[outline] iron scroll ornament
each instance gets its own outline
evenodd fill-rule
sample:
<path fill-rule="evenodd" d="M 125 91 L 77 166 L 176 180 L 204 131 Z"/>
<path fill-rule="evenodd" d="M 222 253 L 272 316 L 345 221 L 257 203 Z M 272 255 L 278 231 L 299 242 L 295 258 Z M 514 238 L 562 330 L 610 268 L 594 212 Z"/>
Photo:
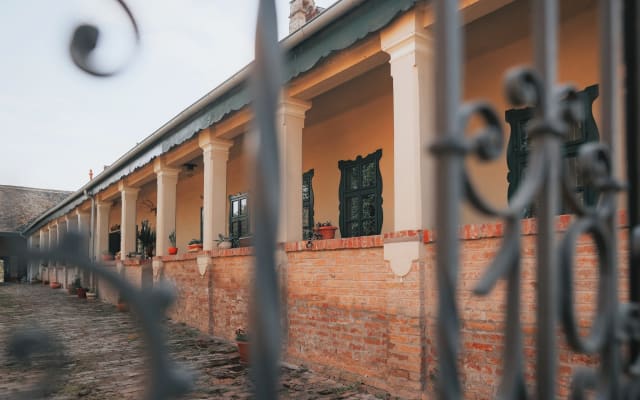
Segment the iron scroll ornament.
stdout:
<path fill-rule="evenodd" d="M 616 251 L 607 222 L 615 212 L 616 193 L 623 188 L 611 175 L 611 161 L 608 147 L 601 143 L 587 143 L 580 148 L 578 159 L 578 172 L 600 195 L 600 204 L 590 207 L 584 206 L 576 197 L 570 185 L 567 168 L 562 169 L 560 183 L 563 198 L 576 216 L 559 246 L 559 287 L 561 295 L 558 308 L 567 341 L 573 351 L 585 354 L 600 354 L 603 358 L 607 352 L 619 352 L 622 343 L 638 337 L 640 324 L 639 312 L 636 306 L 629 304 L 619 307 L 614 299 L 616 295 L 610 253 Z M 476 210 L 488 216 L 502 218 L 505 222 L 504 238 L 496 255 L 474 289 L 476 295 L 488 295 L 501 278 L 507 281 L 506 300 L 506 322 L 504 343 L 503 374 L 498 391 L 498 399 L 528 399 L 524 373 L 522 327 L 520 322 L 521 252 L 521 215 L 524 208 L 532 205 L 548 171 L 548 155 L 540 145 L 535 145 L 527 160 L 528 166 L 523 181 L 506 208 L 495 207 L 480 195 L 466 170 L 462 166 L 463 196 Z M 571 87 L 561 87 L 554 95 L 558 112 L 551 118 L 541 118 L 543 84 L 533 70 L 518 68 L 506 75 L 506 89 L 508 100 L 515 106 L 530 106 L 538 110 L 537 116 L 526 129 L 531 141 L 536 144 L 545 136 L 560 141 L 568 133 L 570 126 L 583 118 L 576 90 Z M 430 149 L 437 157 L 450 156 L 462 158 L 472 155 L 483 161 L 494 161 L 500 154 L 504 141 L 504 135 L 496 113 L 488 103 L 477 102 L 463 105 L 459 112 L 459 127 L 463 132 L 472 116 L 478 116 L 484 123 L 484 127 L 467 138 L 448 136 L 433 144 Z M 583 233 L 591 235 L 596 245 L 599 263 L 598 299 L 596 316 L 589 334 L 584 338 L 579 335 L 574 313 L 572 280 L 573 254 L 578 236 Z M 440 301 L 451 313 L 439 322 L 441 328 L 448 330 L 447 346 L 439 346 L 439 360 L 442 371 L 448 371 L 451 375 L 441 377 L 441 394 L 443 398 L 460 398 L 453 393 L 461 393 L 456 363 L 458 348 L 459 317 L 456 305 L 456 277 L 450 273 L 439 279 Z M 607 392 L 606 386 L 619 385 L 621 393 L 630 396 L 640 393 L 638 367 L 632 368 L 627 377 L 619 382 L 603 383 L 607 372 L 603 363 L 600 371 L 578 370 L 572 378 L 571 398 L 584 398 L 587 390 L 597 390 L 599 394 Z M 640 360 L 635 360 L 634 365 L 640 366 Z"/>
<path fill-rule="evenodd" d="M 112 76 L 120 72 L 126 65 L 126 63 L 119 68 L 109 71 L 101 71 L 92 66 L 90 60 L 90 55 L 96 47 L 98 43 L 100 32 L 96 26 L 88 24 L 80 24 L 74 31 L 69 49 L 71 57 L 75 65 L 83 71 L 91 75 L 98 77 L 107 77 Z M 136 21 L 130 9 L 127 5 L 124 0 L 115 0 L 126 14 L 133 28 L 135 44 L 134 53 L 140 41 L 140 32 Z"/>

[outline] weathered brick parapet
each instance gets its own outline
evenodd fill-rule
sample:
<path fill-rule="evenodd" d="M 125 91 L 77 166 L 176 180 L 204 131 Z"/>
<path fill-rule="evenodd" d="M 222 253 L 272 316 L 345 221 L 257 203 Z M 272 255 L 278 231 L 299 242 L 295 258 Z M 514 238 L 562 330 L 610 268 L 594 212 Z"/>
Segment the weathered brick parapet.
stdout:
<path fill-rule="evenodd" d="M 285 359 L 290 362 L 303 364 L 330 374 L 367 383 L 406 398 L 419 398 L 422 393 L 433 397 L 435 391 L 433 378 L 438 375 L 436 342 L 437 292 L 435 265 L 435 236 L 431 230 L 409 230 L 366 237 L 324 240 L 285 243 L 280 271 L 283 294 L 283 326 L 285 330 Z M 504 233 L 502 222 L 488 224 L 466 225 L 460 228 L 460 248 L 461 258 L 458 291 L 461 332 L 461 367 L 464 389 L 482 398 L 494 398 L 499 382 L 504 349 L 505 285 L 501 281 L 488 296 L 478 297 L 472 291 L 500 247 Z M 177 288 L 177 301 L 169 311 L 171 318 L 217 336 L 233 340 L 235 329 L 247 326 L 254 261 L 252 247 L 215 250 L 158 258 L 163 264 L 164 278 L 173 282 Z M 535 219 L 522 220 L 521 257 L 521 320 L 524 337 L 524 355 L 527 371 L 533 371 L 535 323 L 535 246 L 536 238 Z M 575 306 L 580 326 L 585 330 L 590 326 L 597 299 L 597 257 L 592 241 L 585 235 L 577 242 L 574 281 Z M 416 241 L 424 247 L 424 259 L 413 263 L 405 275 L 397 276 L 384 259 L 384 244 Z M 558 395 L 566 397 L 571 373 L 580 366 L 594 364 L 594 358 L 577 355 L 569 350 L 561 333 L 558 338 L 559 344 Z M 619 239 L 621 295 L 624 299 L 626 270 L 626 229 L 620 229 Z M 557 218 L 558 233 L 567 230 L 572 217 L 564 215 Z M 626 225 L 626 213 L 621 212 L 619 219 L 622 228 Z M 207 268 L 201 269 L 202 263 L 203 257 Z"/>

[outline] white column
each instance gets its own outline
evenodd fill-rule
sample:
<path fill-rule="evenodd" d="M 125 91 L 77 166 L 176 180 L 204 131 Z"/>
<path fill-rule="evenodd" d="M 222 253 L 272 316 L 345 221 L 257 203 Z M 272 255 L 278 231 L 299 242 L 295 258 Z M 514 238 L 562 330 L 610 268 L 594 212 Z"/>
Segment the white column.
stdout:
<path fill-rule="evenodd" d="M 280 243 L 285 242 L 302 240 L 302 133 L 304 125 L 306 111 L 311 107 L 310 103 L 284 96 L 277 111 L 278 136 L 280 163 L 280 217 L 277 241 Z"/>
<path fill-rule="evenodd" d="M 154 165 L 154 170 L 157 177 L 157 202 L 156 233 L 156 255 L 161 257 L 165 255 L 169 246 L 169 234 L 176 229 L 176 191 L 179 169 L 166 167 L 159 159 Z"/>
<path fill-rule="evenodd" d="M 79 211 L 81 210 L 76 210 L 76 228 L 78 233 L 82 239 L 82 243 L 84 243 L 84 249 L 83 254 L 88 255 L 90 243 L 90 213 Z"/>
<path fill-rule="evenodd" d="M 45 250 L 46 250 L 46 244 L 47 242 L 46 233 L 44 229 L 45 228 L 41 228 L 39 232 L 39 241 L 38 245 L 41 252 Z M 42 276 L 42 264 L 47 260 L 41 259 L 39 261 L 39 265 L 38 269 L 40 273 L 40 277 L 44 282 L 44 276 Z"/>
<path fill-rule="evenodd" d="M 59 242 L 59 233 L 58 224 L 56 223 L 51 227 L 50 234 L 50 246 L 51 250 L 53 250 L 57 249 Z M 55 259 L 52 263 L 52 264 L 57 267 L 58 263 Z"/>
<path fill-rule="evenodd" d="M 27 264 L 27 282 L 31 282 L 33 275 L 34 264 L 30 259 Z M 32 234 L 28 239 L 27 242 L 27 246 L 30 252 L 31 251 L 32 251 L 34 247 L 34 239 Z"/>
<path fill-rule="evenodd" d="M 67 223 L 62 219 L 58 221 L 57 225 L 56 244 L 58 247 L 64 242 L 67 231 Z M 61 278 L 63 289 L 68 287 L 69 278 L 67 272 L 67 266 L 60 261 L 56 264 L 62 267 L 62 274 Z"/>
<path fill-rule="evenodd" d="M 106 251 L 108 251 L 109 227 L 109 219 L 112 203 L 110 202 L 102 202 L 98 201 L 96 204 L 96 218 L 95 229 L 94 254 L 97 260 Z"/>
<path fill-rule="evenodd" d="M 120 183 L 121 201 L 121 260 L 125 260 L 128 254 L 136 251 L 136 206 L 139 188 L 127 187 Z"/>
<path fill-rule="evenodd" d="M 203 250 L 210 250 L 214 248 L 214 241 L 218 234 L 227 234 L 227 217 L 226 213 L 227 195 L 227 163 L 229 150 L 232 145 L 231 141 L 215 138 L 210 130 L 204 130 L 199 137 L 199 144 L 203 151 L 204 170 L 203 195 Z"/>
<path fill-rule="evenodd" d="M 435 136 L 434 126 L 433 59 L 431 38 L 422 26 L 423 18 L 418 11 L 404 16 L 381 33 L 381 48 L 390 55 L 390 69 L 393 80 L 394 142 L 394 230 L 418 230 L 434 227 L 433 215 L 429 212 L 433 207 L 434 170 L 435 166 L 431 157 L 425 157 L 424 152 L 425 147 Z M 412 262 L 423 258 L 423 245 L 419 239 L 385 244 L 385 259 L 389 260 L 392 269 L 399 275 L 404 275 L 409 271 Z"/>

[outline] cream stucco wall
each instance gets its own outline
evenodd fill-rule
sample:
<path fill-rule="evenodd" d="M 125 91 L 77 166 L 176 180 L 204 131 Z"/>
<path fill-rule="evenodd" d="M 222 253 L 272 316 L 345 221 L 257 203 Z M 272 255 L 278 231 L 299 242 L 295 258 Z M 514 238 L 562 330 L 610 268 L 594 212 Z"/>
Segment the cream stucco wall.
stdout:
<path fill-rule="evenodd" d="M 338 160 L 350 160 L 373 153 L 378 149 L 382 149 L 382 157 L 380 163 L 383 185 L 383 221 L 382 232 L 393 231 L 393 110 L 392 83 L 388 63 L 313 99 L 311 110 L 307 111 L 303 135 L 303 172 L 314 169 L 313 181 L 315 222 L 330 220 L 336 227 L 339 222 L 339 194 L 340 172 L 338 165 Z"/>
<path fill-rule="evenodd" d="M 192 239 L 200 239 L 200 215 L 203 204 L 203 172 L 201 161 L 197 166 L 192 175 L 181 173 L 178 179 L 176 190 L 176 244 L 180 253 L 185 253 L 188 242 Z"/>
<path fill-rule="evenodd" d="M 512 107 L 505 101 L 503 80 L 505 72 L 514 66 L 532 64 L 532 41 L 528 32 L 527 36 L 477 54 L 470 58 L 465 66 L 464 101 L 483 99 L 488 100 L 494 107 L 502 121 L 506 136 L 505 149 L 499 159 L 489 164 L 472 159 L 468 160 L 467 167 L 479 191 L 494 204 L 502 206 L 507 204 L 507 184 L 506 146 L 509 136 L 509 128 L 504 119 L 504 112 Z M 572 82 L 579 90 L 599 82 L 597 17 L 596 10 L 592 7 L 570 17 L 562 21 L 559 32 L 558 65 L 558 82 Z M 482 40 L 504 42 L 511 34 L 509 30 L 510 22 L 505 21 L 502 30 L 494 28 L 490 30 L 499 36 L 493 37 L 489 35 Z M 465 204 L 462 223 L 472 223 L 485 222 L 487 218 L 474 212 Z M 599 109 L 600 103 L 597 99 L 592 109 L 597 122 L 599 122 Z M 495 24 L 495 21 L 480 21 L 475 23 Z M 468 53 L 474 53 L 474 49 L 468 49 Z"/>

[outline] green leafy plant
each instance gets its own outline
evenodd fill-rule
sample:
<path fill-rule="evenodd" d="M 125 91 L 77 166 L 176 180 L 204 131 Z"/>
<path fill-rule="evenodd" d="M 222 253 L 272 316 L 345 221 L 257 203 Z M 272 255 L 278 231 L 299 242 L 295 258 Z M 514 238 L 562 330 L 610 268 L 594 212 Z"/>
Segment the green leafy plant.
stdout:
<path fill-rule="evenodd" d="M 154 230 L 152 229 L 150 224 L 148 220 L 143 220 L 139 231 L 138 238 L 143 248 L 143 254 L 148 256 L 152 255 L 155 244 L 156 239 L 156 235 Z"/>
<path fill-rule="evenodd" d="M 219 238 L 214 240 L 218 243 L 229 241 L 232 241 L 232 238 L 229 236 L 225 236 L 221 234 L 219 234 L 218 237 Z"/>
<path fill-rule="evenodd" d="M 168 237 L 171 244 L 171 247 L 176 247 L 176 234 L 174 229 L 169 235 Z"/>
<path fill-rule="evenodd" d="M 198 239 L 194 239 L 196 238 L 192 239 L 191 239 L 188 244 L 189 245 L 202 244 L 202 241 Z"/>

